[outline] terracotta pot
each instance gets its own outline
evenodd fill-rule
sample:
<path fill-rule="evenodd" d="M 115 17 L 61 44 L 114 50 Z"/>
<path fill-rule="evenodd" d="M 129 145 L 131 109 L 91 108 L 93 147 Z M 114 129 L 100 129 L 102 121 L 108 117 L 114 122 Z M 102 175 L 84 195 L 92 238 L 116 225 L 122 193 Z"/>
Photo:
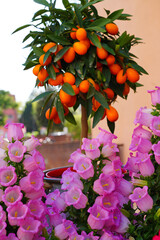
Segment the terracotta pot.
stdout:
<path fill-rule="evenodd" d="M 56 168 L 48 169 L 44 171 L 44 186 L 47 191 L 52 191 L 58 188 L 59 189 L 60 189 L 61 183 L 60 184 L 61 178 L 61 177 L 64 171 L 65 171 L 69 168 L 74 171 L 72 166 L 63 166 L 65 167 L 60 167 Z"/>

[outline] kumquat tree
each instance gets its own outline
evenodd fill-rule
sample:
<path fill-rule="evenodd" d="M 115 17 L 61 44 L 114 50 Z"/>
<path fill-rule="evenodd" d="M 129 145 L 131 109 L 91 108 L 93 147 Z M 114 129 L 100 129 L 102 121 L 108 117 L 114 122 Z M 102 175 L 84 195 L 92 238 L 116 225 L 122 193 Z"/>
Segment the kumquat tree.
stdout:
<path fill-rule="evenodd" d="M 71 3 L 67 0 L 63 0 L 64 9 L 56 9 L 56 1 L 48 0 L 33 0 L 37 3 L 43 5 L 44 8 L 35 13 L 30 24 L 27 24 L 16 29 L 14 33 L 25 28 L 32 28 L 28 34 L 24 37 L 23 42 L 31 41 L 25 47 L 30 48 L 30 52 L 24 64 L 25 70 L 33 67 L 33 74 L 35 75 L 36 87 L 45 87 L 45 91 L 35 98 L 34 101 L 44 98 L 43 110 L 49 101 L 51 102 L 50 108 L 44 113 L 49 122 L 48 129 L 50 129 L 52 123 L 62 123 L 66 120 L 76 125 L 76 123 L 73 112 L 77 110 L 80 105 L 81 107 L 82 129 L 81 138 L 87 137 L 88 131 L 88 117 L 93 118 L 93 123 L 92 127 L 95 127 L 100 120 L 106 117 L 108 126 L 111 132 L 114 133 L 115 122 L 118 118 L 118 111 L 112 106 L 118 96 L 126 100 L 131 88 L 136 93 L 136 88 L 143 85 L 138 82 L 141 75 L 147 73 L 142 67 L 137 64 L 135 60 L 136 56 L 130 52 L 131 48 L 135 45 L 141 43 L 141 39 L 127 33 L 126 31 L 120 34 L 117 22 L 117 20 L 130 20 L 131 15 L 123 13 L 123 9 L 117 10 L 111 13 L 110 11 L 105 9 L 106 17 L 99 16 L 95 4 L 103 0 L 93 0 L 95 1 L 82 0 L 77 3 Z"/>

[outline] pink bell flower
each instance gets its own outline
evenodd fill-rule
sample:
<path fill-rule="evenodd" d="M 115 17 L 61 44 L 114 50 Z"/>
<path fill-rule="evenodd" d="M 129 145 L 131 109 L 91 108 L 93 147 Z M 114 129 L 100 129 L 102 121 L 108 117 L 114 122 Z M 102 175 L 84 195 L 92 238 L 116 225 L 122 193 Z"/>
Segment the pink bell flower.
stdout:
<path fill-rule="evenodd" d="M 49 218 L 50 222 L 49 220 L 51 226 L 57 227 L 56 226 L 62 223 L 63 217 L 62 216 L 56 208 L 52 207 L 47 207 L 47 210 Z"/>
<path fill-rule="evenodd" d="M 119 237 L 114 235 L 110 232 L 106 231 L 104 231 L 104 232 L 100 238 L 100 240 L 120 240 L 120 238 Z"/>
<path fill-rule="evenodd" d="M 70 236 L 68 240 L 85 240 L 85 239 L 82 235 L 74 234 Z"/>
<path fill-rule="evenodd" d="M 43 175 L 44 175 L 41 170 L 37 169 L 37 170 L 30 172 L 27 176 L 22 178 L 19 183 L 22 190 L 25 192 L 39 191 L 43 185 Z"/>
<path fill-rule="evenodd" d="M 0 160 L 4 160 L 4 159 L 7 155 L 6 154 L 6 150 L 5 150 L 1 148 L 0 149 Z"/>
<path fill-rule="evenodd" d="M 153 200 L 149 194 L 148 193 L 148 187 L 146 186 L 142 187 L 144 188 L 140 188 L 138 187 L 134 189 L 133 194 L 130 195 L 129 198 L 132 202 L 136 203 L 138 207 L 141 211 L 147 212 L 148 210 L 152 209 L 153 205 Z"/>
<path fill-rule="evenodd" d="M 138 123 L 145 126 L 150 127 L 151 122 L 153 118 L 153 115 L 150 113 L 152 113 L 152 109 L 148 109 L 147 107 L 141 107 L 136 113 L 136 117 L 134 121 L 134 124 L 137 124 Z"/>
<path fill-rule="evenodd" d="M 35 200 L 29 200 L 29 202 L 27 204 L 29 212 L 29 213 L 31 216 L 32 217 L 38 219 L 40 219 L 45 213 L 45 209 L 46 211 L 44 203 L 40 200 L 38 199 Z"/>
<path fill-rule="evenodd" d="M 73 152 L 70 156 L 70 159 L 67 161 L 73 163 L 82 158 L 86 158 L 86 155 L 81 152 L 81 149 L 77 149 L 77 150 Z"/>
<path fill-rule="evenodd" d="M 55 236 L 59 238 L 60 240 L 67 239 L 67 237 L 72 236 L 72 235 L 77 233 L 74 225 L 72 221 L 64 219 L 62 223 L 56 226 L 54 230 L 55 232 Z"/>
<path fill-rule="evenodd" d="M 18 141 L 13 142 L 15 143 L 10 143 L 8 146 L 8 154 L 11 161 L 16 162 L 17 162 L 17 163 L 22 161 L 24 154 L 26 152 L 27 148 L 24 146 L 23 146 L 22 142 Z"/>
<path fill-rule="evenodd" d="M 122 234 L 126 233 L 129 226 L 130 222 L 126 216 L 124 216 L 121 212 L 120 214 L 120 222 L 119 226 L 118 226 L 113 230 L 116 231 L 118 233 Z"/>
<path fill-rule="evenodd" d="M 160 164 L 160 140 L 157 144 L 153 144 L 152 147 L 153 152 L 154 150 L 155 159 L 158 164 Z"/>
<path fill-rule="evenodd" d="M 108 218 L 105 222 L 104 229 L 108 230 L 112 230 L 112 232 L 113 232 L 115 228 L 119 226 L 121 218 L 121 213 L 119 209 L 117 208 L 113 209 L 114 210 L 107 212 L 109 213 L 109 217 Z"/>
<path fill-rule="evenodd" d="M 0 191 L 0 203 L 2 201 L 2 197 L 4 194 L 3 190 L 1 188 Z"/>
<path fill-rule="evenodd" d="M 12 139 L 17 140 L 19 140 L 23 138 L 24 136 L 22 129 L 23 127 L 24 129 L 24 124 L 20 123 L 9 123 L 4 126 L 4 127 L 8 129 L 7 136 L 8 139 L 11 143 L 12 141 Z"/>
<path fill-rule="evenodd" d="M 22 199 L 23 195 L 21 191 L 21 188 L 19 186 L 15 185 L 16 186 L 6 188 L 5 192 L 4 190 L 4 196 L 3 194 L 2 199 L 6 206 L 10 206 L 15 204 Z"/>
<path fill-rule="evenodd" d="M 135 157 L 131 151 L 130 156 L 127 161 L 125 165 L 124 164 L 124 168 L 128 170 L 132 173 L 132 172 L 137 173 L 139 172 L 139 168 L 137 162 L 136 163 L 137 158 L 136 155 Z"/>
<path fill-rule="evenodd" d="M 116 191 L 120 192 L 122 195 L 128 197 L 131 193 L 133 190 L 133 184 L 127 180 L 123 178 L 119 179 L 117 179 L 116 182 Z"/>
<path fill-rule="evenodd" d="M 109 157 L 113 155 L 117 152 L 119 152 L 119 150 L 117 146 L 117 144 L 113 143 L 109 143 L 105 145 L 102 147 L 102 155 L 105 157 Z"/>
<path fill-rule="evenodd" d="M 1 205 L 0 206 L 0 222 L 5 221 L 6 221 L 6 213 L 3 209 Z"/>
<path fill-rule="evenodd" d="M 85 150 L 86 156 L 91 159 L 93 160 L 99 157 L 100 156 L 100 152 L 99 148 L 100 144 L 99 140 L 95 138 L 93 139 L 91 139 L 83 138 L 82 143 L 81 149 L 84 150 Z"/>
<path fill-rule="evenodd" d="M 96 138 L 99 140 L 100 144 L 106 145 L 110 142 L 112 142 L 112 140 L 117 138 L 117 136 L 107 131 L 106 130 L 99 127 L 98 130 L 99 128 L 100 132 Z"/>
<path fill-rule="evenodd" d="M 150 140 L 152 136 L 152 133 L 149 131 L 143 128 L 141 124 L 133 130 L 133 136 L 135 136 L 146 139 Z"/>
<path fill-rule="evenodd" d="M 94 176 L 94 170 L 91 160 L 88 158 L 84 158 L 77 160 L 74 164 L 73 169 L 77 171 L 77 172 L 83 179 L 87 179 Z"/>
<path fill-rule="evenodd" d="M 119 202 L 119 200 L 116 193 L 114 192 L 110 193 L 112 194 L 105 194 L 101 197 L 100 195 L 101 199 L 101 206 L 103 206 L 103 208 L 109 211 L 110 211 L 114 210 L 117 206 Z"/>
<path fill-rule="evenodd" d="M 1 167 L 0 170 L 0 184 L 5 187 L 7 187 L 13 185 L 17 180 L 17 176 L 15 172 L 15 168 L 12 166 L 3 166 L 5 167 Z"/>
<path fill-rule="evenodd" d="M 6 140 L 5 139 L 2 135 L 0 138 L 0 148 L 1 148 L 6 151 L 8 147 L 9 142 Z"/>
<path fill-rule="evenodd" d="M 160 116 L 153 116 L 153 118 L 150 125 L 150 129 L 152 130 L 153 134 L 155 134 L 155 135 L 160 137 Z"/>
<path fill-rule="evenodd" d="M 25 196 L 30 199 L 33 200 L 37 199 L 41 199 L 42 197 L 46 197 L 46 194 L 43 186 L 37 191 L 26 192 Z"/>
<path fill-rule="evenodd" d="M 59 189 L 57 189 L 47 195 L 46 198 L 45 204 L 49 205 L 57 209 L 58 211 L 59 212 L 64 211 L 67 205 L 66 205 L 65 201 L 61 195 Z"/>
<path fill-rule="evenodd" d="M 6 240 L 19 240 L 14 233 L 9 233 L 9 235 L 8 235 Z"/>
<path fill-rule="evenodd" d="M 33 150 L 32 152 L 32 156 L 30 156 L 24 159 L 26 160 L 23 161 L 24 167 L 28 172 L 29 172 L 33 171 L 37 169 L 41 169 L 42 171 L 45 170 L 45 161 L 43 157 L 37 150 Z"/>
<path fill-rule="evenodd" d="M 7 162 L 4 160 L 0 159 L 0 168 L 6 166 L 8 166 Z"/>
<path fill-rule="evenodd" d="M 139 137 L 138 137 L 134 135 L 132 138 L 131 144 L 130 145 L 129 150 L 134 151 L 138 151 L 142 153 L 147 153 L 151 150 L 152 146 L 152 144 L 149 140 Z"/>
<path fill-rule="evenodd" d="M 122 177 L 122 168 L 121 170 L 122 162 L 121 163 L 120 159 L 117 155 L 114 160 L 111 162 L 110 162 L 103 167 L 102 172 L 107 175 L 111 175 L 119 177 Z"/>
<path fill-rule="evenodd" d="M 1 223 L 0 221 L 0 239 L 4 240 L 3 239 L 3 237 L 6 236 L 6 229 L 7 225 L 6 222 L 2 221 Z"/>
<path fill-rule="evenodd" d="M 155 106 L 157 105 L 155 104 L 160 104 L 160 87 L 156 86 L 155 88 L 157 88 L 157 90 L 148 90 L 148 93 L 150 93 L 151 97 L 152 104 Z"/>
<path fill-rule="evenodd" d="M 135 155 L 137 155 L 136 164 L 137 162 L 141 175 L 145 177 L 150 176 L 154 173 L 155 169 L 153 164 L 150 158 L 151 154 L 145 153 L 141 153 L 139 152 Z"/>
<path fill-rule="evenodd" d="M 91 232 L 88 234 L 84 231 L 82 231 L 81 235 L 84 236 L 84 240 L 88 240 L 86 239 L 93 240 L 97 240 L 100 238 L 98 236 L 94 236 L 93 232 Z"/>
<path fill-rule="evenodd" d="M 99 179 L 95 180 L 93 187 L 93 190 L 100 195 L 103 195 L 104 193 L 109 194 L 115 190 L 115 183 L 113 177 L 109 175 L 105 175 L 103 172 L 101 175 L 100 173 Z"/>
<path fill-rule="evenodd" d="M 88 211 L 90 214 L 87 220 L 87 221 L 89 225 L 92 229 L 96 229 L 98 230 L 103 229 L 104 225 L 105 225 L 105 221 L 109 218 L 109 214 L 108 211 L 107 211 L 98 205 L 94 204 L 93 206 L 88 209 Z"/>
<path fill-rule="evenodd" d="M 26 146 L 28 152 L 29 151 L 33 151 L 37 146 L 41 145 L 38 138 L 37 138 L 33 135 L 32 134 L 31 138 L 30 138 L 25 141 L 24 142 L 24 146 Z"/>
<path fill-rule="evenodd" d="M 17 237 L 18 235 L 19 240 L 28 240 L 33 239 L 34 235 L 39 232 L 39 227 L 41 226 L 41 222 L 37 220 L 33 219 L 35 218 L 27 217 L 29 218 L 25 218 L 22 222 L 21 220 L 20 226 L 17 232 Z"/>
<path fill-rule="evenodd" d="M 76 172 L 70 170 L 72 169 L 68 168 L 67 170 L 63 172 L 61 182 L 62 186 L 61 184 L 61 189 L 66 190 L 68 190 L 74 186 L 76 186 L 82 190 L 83 188 L 83 184 L 81 180 L 80 179 L 80 175 Z"/>
<path fill-rule="evenodd" d="M 76 187 L 73 187 L 65 193 L 65 201 L 68 206 L 73 205 L 76 209 L 80 209 L 85 208 L 88 200 L 86 196 L 84 195 L 80 189 Z"/>
<path fill-rule="evenodd" d="M 15 226 L 13 225 L 17 225 L 19 226 L 21 221 L 26 217 L 28 210 L 28 209 L 27 205 L 25 205 L 20 201 L 18 202 L 17 203 L 13 205 L 8 207 L 7 210 L 8 214 L 8 218 L 10 225 Z"/>

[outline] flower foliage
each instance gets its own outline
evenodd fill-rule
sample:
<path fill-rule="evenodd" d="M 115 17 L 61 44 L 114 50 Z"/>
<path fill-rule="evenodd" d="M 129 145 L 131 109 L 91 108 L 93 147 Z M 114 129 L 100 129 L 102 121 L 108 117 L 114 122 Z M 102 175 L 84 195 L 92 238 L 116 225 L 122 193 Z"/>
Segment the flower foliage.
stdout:
<path fill-rule="evenodd" d="M 132 183 L 124 179 L 124 175 L 120 158 L 116 155 L 119 151 L 117 146 L 113 141 L 117 137 L 103 129 L 100 129 L 99 135 L 94 139 L 88 139 L 84 138 L 81 148 L 72 153 L 70 157 L 69 162 L 73 164 L 73 169 L 69 168 L 62 174 L 61 185 L 61 190 L 57 189 L 46 196 L 46 204 L 52 209 L 49 211 L 50 223 L 54 230 L 54 235 L 59 239 L 87 239 L 87 237 L 90 239 L 126 239 L 124 235 L 126 232 L 130 223 L 124 212 L 123 205 L 128 203 L 130 194 L 132 193 L 133 187 Z"/>
<path fill-rule="evenodd" d="M 158 233 L 160 229 L 160 183 L 159 179 L 160 165 L 160 132 L 159 128 L 160 124 L 160 88 L 156 86 L 156 90 L 147 91 L 151 94 L 152 108 L 142 107 L 137 111 L 135 121 L 136 127 L 133 132 L 132 139 L 130 147 L 131 152 L 125 167 L 129 171 L 132 182 L 135 187 L 133 193 L 129 197 L 131 201 L 129 205 L 127 206 L 130 213 L 130 217 L 129 218 L 131 222 L 128 232 L 137 240 L 141 240 L 144 239 L 148 240 L 152 239 L 159 239 Z"/>
<path fill-rule="evenodd" d="M 24 138 L 22 129 L 24 125 L 20 123 L 6 124 L 5 126 L 8 130 L 8 139 L 1 138 L 0 143 L 0 213 L 0 239 L 4 240 L 33 239 L 40 239 L 39 234 L 45 225 L 44 221 L 44 217 L 46 213 L 46 207 L 42 199 L 46 195 L 43 186 L 43 178 L 44 176 L 43 171 L 45 168 L 44 158 L 42 156 L 35 148 L 40 144 L 38 140 L 33 136 L 29 139 L 25 140 Z"/>
<path fill-rule="evenodd" d="M 50 113 L 47 117 L 50 121 L 48 122 L 63 123 L 65 119 L 73 124 L 76 124 L 73 114 L 68 108 L 73 107 L 75 112 L 79 105 L 83 105 L 87 111 L 87 117 L 93 117 L 93 128 L 107 114 L 109 128 L 113 130 L 113 126 L 118 117 L 118 114 L 113 120 L 106 111 L 115 100 L 119 96 L 126 99 L 131 88 L 136 92 L 136 88 L 143 85 L 137 83 L 141 74 L 148 74 L 145 70 L 135 62 L 135 55 L 131 53 L 132 46 L 140 43 L 141 39 L 127 33 L 126 31 L 120 34 L 118 26 L 114 22 L 117 20 L 130 20 L 131 15 L 123 13 L 123 9 L 117 10 L 111 13 L 110 11 L 105 9 L 106 17 L 99 16 L 95 4 L 102 0 L 89 1 L 83 0 L 78 3 L 71 3 L 67 0 L 63 0 L 64 9 L 57 9 L 55 2 L 43 0 L 34 1 L 44 6 L 44 8 L 35 13 L 32 19 L 32 23 L 20 27 L 13 32 L 16 32 L 25 28 L 29 27 L 36 30 L 32 30 L 24 37 L 23 42 L 31 40 L 26 46 L 30 48 L 30 52 L 24 64 L 26 70 L 33 67 L 33 72 L 36 76 L 36 87 L 50 87 L 51 91 L 46 91 L 35 98 L 37 100 L 46 97 L 44 107 L 51 99 L 50 112 L 54 106 L 57 112 L 54 116 Z"/>

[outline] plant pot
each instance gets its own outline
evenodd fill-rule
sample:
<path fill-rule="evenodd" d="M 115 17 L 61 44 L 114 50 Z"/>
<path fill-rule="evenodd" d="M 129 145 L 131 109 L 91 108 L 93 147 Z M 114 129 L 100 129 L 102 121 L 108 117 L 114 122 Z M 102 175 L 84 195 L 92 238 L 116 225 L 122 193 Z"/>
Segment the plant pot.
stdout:
<path fill-rule="evenodd" d="M 48 169 L 44 171 L 44 182 L 45 190 L 50 192 L 56 189 L 59 189 L 60 191 L 61 181 L 61 177 L 64 171 L 65 171 L 69 168 L 74 171 L 72 166 L 63 166 L 65 167 L 60 167 L 56 168 Z"/>

